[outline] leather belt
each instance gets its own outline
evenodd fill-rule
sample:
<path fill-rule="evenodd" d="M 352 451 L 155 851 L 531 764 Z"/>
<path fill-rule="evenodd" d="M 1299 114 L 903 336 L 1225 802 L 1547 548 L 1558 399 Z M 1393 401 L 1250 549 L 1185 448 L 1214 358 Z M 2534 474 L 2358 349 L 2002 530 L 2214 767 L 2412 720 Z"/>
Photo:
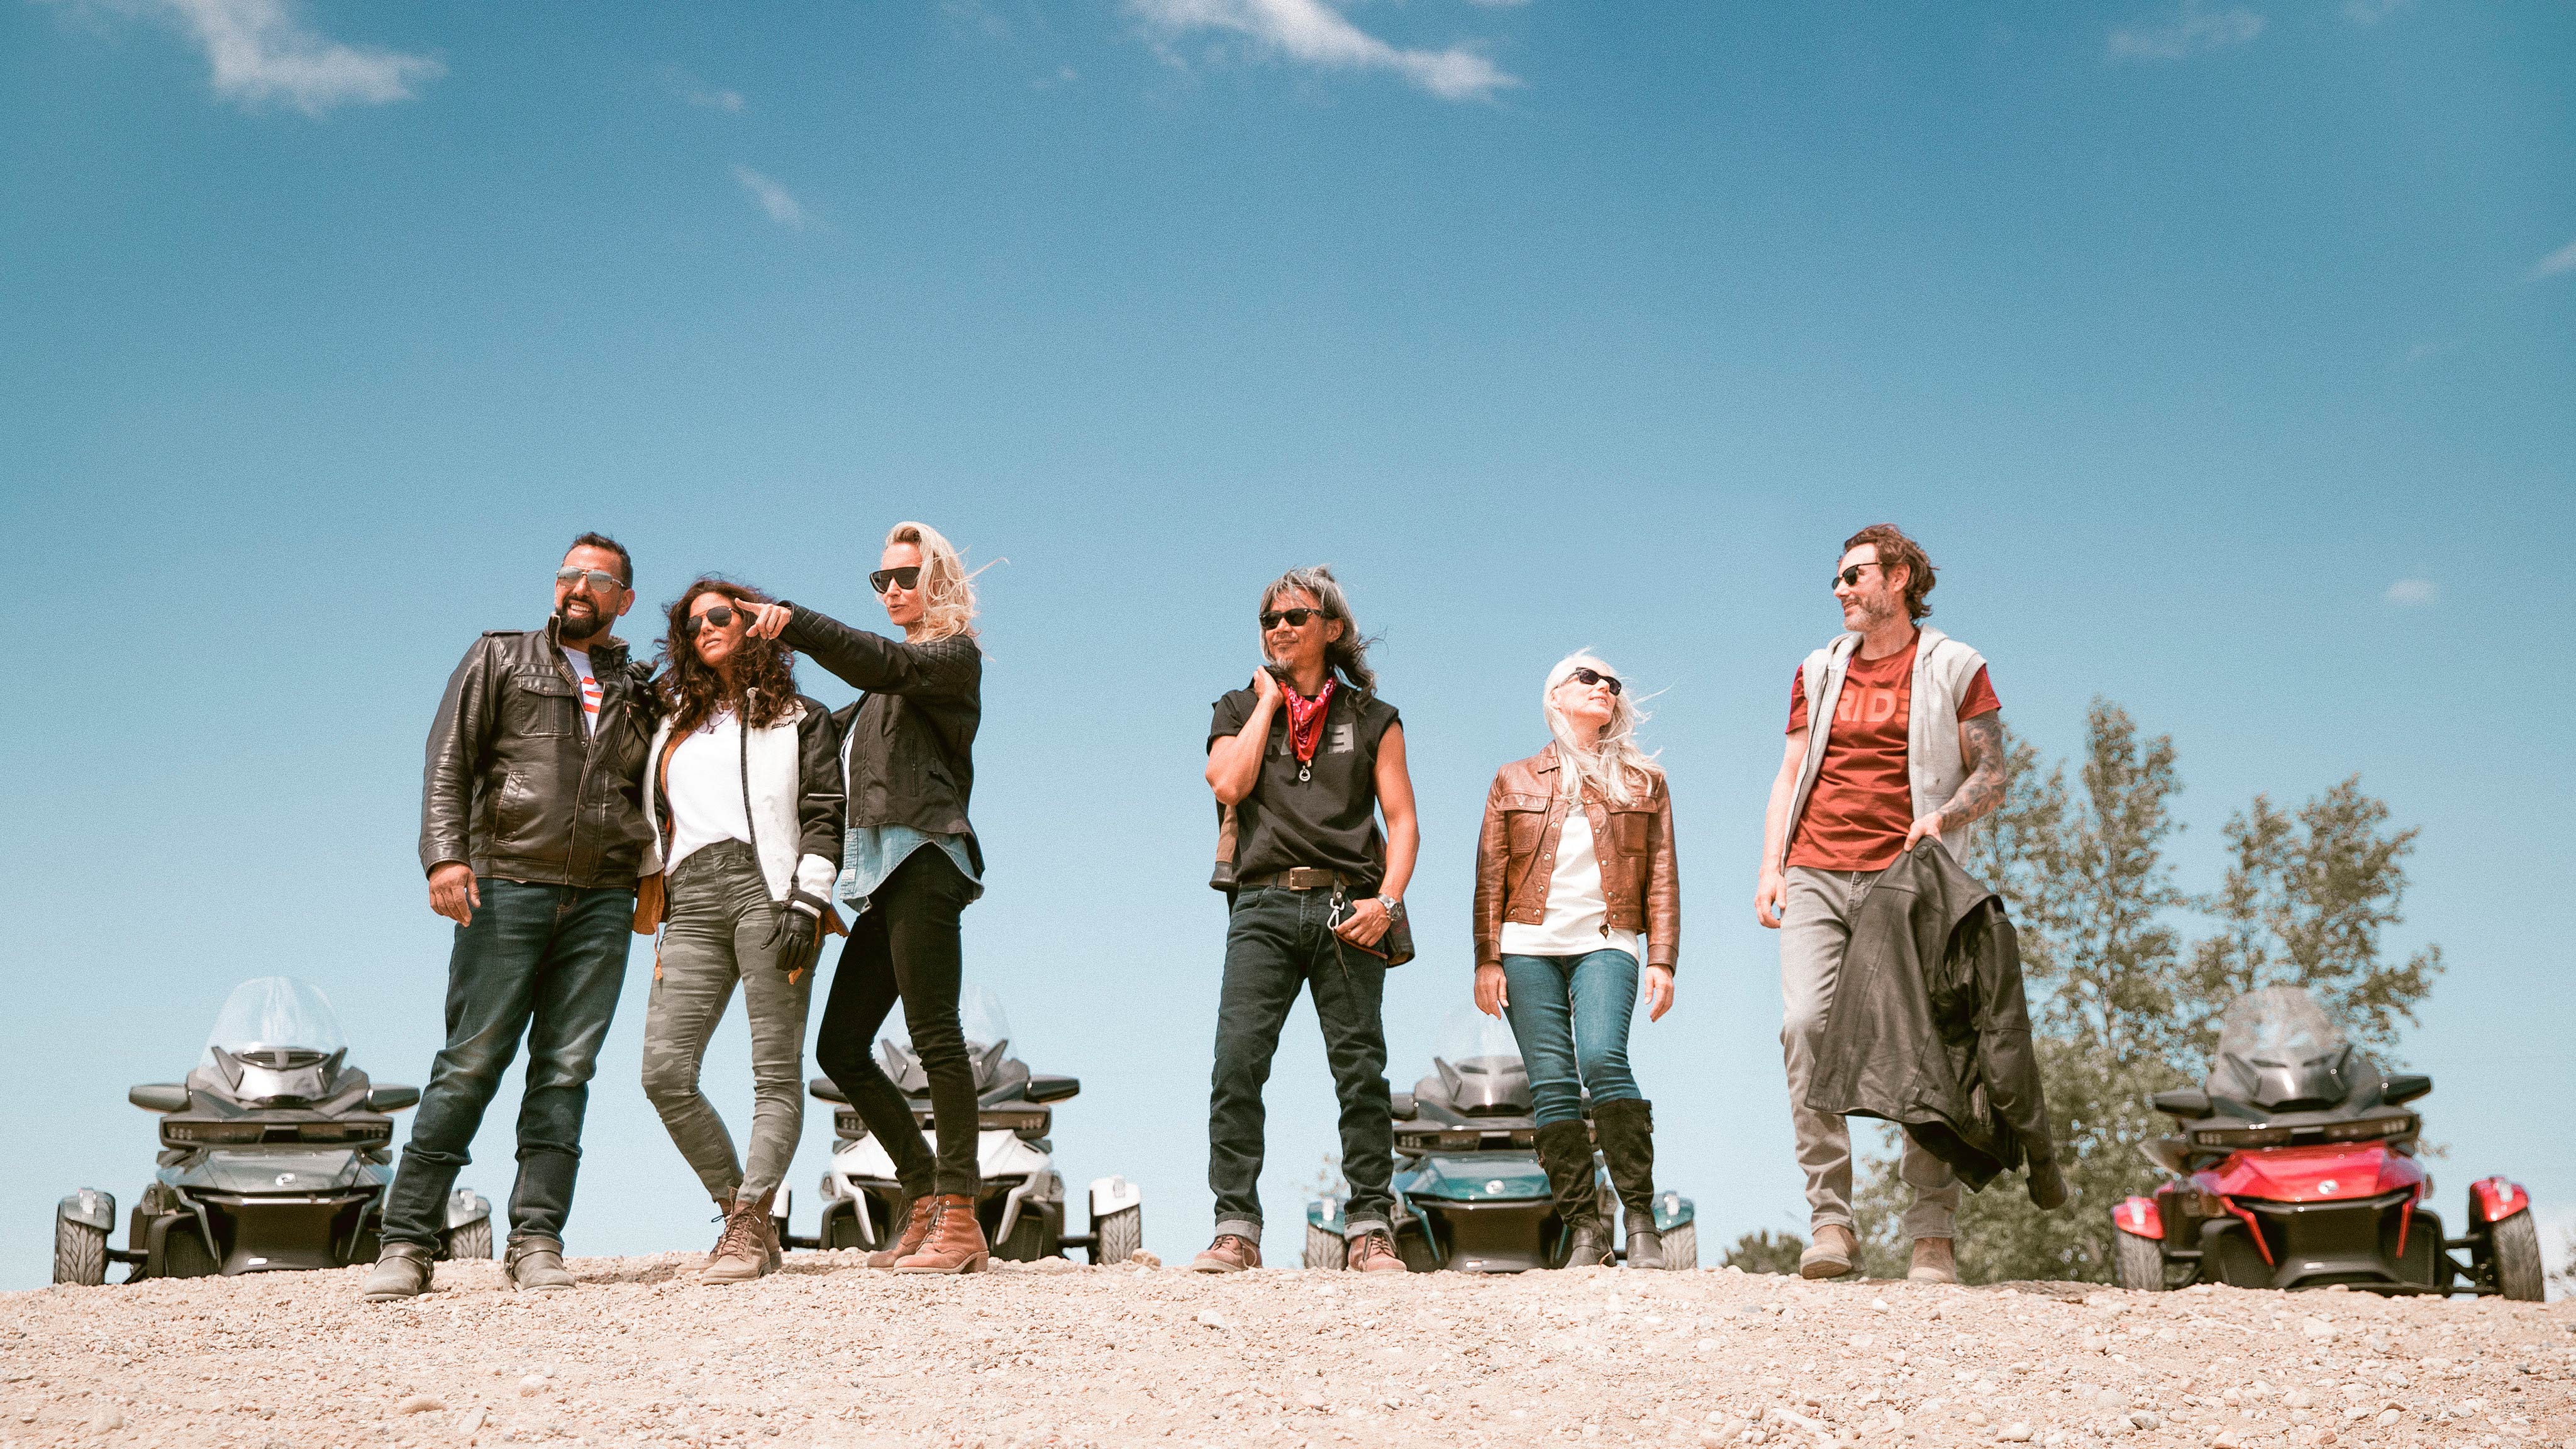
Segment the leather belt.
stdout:
<path fill-rule="evenodd" d="M 1355 879 L 1326 868 L 1299 867 L 1267 875 L 1249 878 L 1239 882 L 1238 889 L 1269 888 L 1303 891 L 1340 887 L 1354 890 L 1360 884 Z"/>

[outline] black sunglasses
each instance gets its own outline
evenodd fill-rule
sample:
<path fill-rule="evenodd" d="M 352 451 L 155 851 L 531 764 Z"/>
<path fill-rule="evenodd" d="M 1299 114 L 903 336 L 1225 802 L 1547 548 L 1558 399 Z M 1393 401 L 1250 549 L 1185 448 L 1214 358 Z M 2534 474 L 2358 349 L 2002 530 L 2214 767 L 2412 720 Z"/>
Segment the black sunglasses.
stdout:
<path fill-rule="evenodd" d="M 1263 611 L 1258 616 L 1262 629 L 1266 631 L 1278 627 L 1283 622 L 1292 627 L 1302 627 L 1324 613 L 1318 609 L 1301 607 L 1275 611 Z"/>
<path fill-rule="evenodd" d="M 703 612 L 685 617 L 680 626 L 680 632 L 683 638 L 694 638 L 703 626 L 710 625 L 717 628 L 730 628 L 742 614 L 730 607 L 719 604 Z"/>
<path fill-rule="evenodd" d="M 1603 685 L 1613 697 L 1619 696 L 1623 688 L 1622 681 L 1614 676 L 1603 674 L 1588 667 L 1576 667 L 1569 675 L 1572 680 L 1587 686 Z"/>
<path fill-rule="evenodd" d="M 869 575 L 869 584 L 874 591 L 882 596 L 892 585 L 910 591 L 917 588 L 921 569 L 919 565 L 877 570 Z"/>
<path fill-rule="evenodd" d="M 1863 569 L 1874 566 L 1883 567 L 1878 561 L 1869 561 L 1846 567 L 1834 576 L 1834 581 L 1843 587 L 1856 587 Z"/>

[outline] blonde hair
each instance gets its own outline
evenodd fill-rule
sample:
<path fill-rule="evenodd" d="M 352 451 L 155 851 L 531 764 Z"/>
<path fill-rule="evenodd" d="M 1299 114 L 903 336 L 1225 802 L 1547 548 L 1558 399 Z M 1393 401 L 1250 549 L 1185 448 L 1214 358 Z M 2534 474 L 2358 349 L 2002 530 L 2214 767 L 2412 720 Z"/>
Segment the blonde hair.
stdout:
<path fill-rule="evenodd" d="M 1550 728 L 1561 773 L 1595 790 L 1606 799 L 1621 806 L 1635 803 L 1640 786 L 1650 791 L 1653 779 L 1662 773 L 1654 758 L 1635 743 L 1634 728 L 1650 716 L 1636 707 L 1633 693 L 1625 688 L 1611 697 L 1611 718 L 1597 741 L 1582 740 L 1557 708 L 1553 695 L 1577 668 L 1587 666 L 1604 675 L 1621 677 L 1607 662 L 1585 649 L 1561 659 L 1548 673 L 1542 693 L 1543 712 Z"/>
<path fill-rule="evenodd" d="M 922 636 L 925 641 L 944 639 L 961 633 L 975 638 L 973 622 L 979 613 L 972 581 L 981 570 L 968 572 L 961 552 L 933 527 L 907 520 L 894 526 L 885 537 L 885 547 L 904 542 L 915 546 L 923 557 L 921 582 L 925 596 Z"/>

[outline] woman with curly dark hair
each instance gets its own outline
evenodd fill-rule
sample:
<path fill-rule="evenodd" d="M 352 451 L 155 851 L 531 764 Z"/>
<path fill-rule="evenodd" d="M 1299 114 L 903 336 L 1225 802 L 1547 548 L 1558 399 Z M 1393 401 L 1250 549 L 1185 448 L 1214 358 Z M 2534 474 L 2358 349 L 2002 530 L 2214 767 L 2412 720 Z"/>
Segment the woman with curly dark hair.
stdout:
<path fill-rule="evenodd" d="M 637 925 L 660 930 L 643 1053 L 643 1085 L 673 1138 L 716 1202 L 725 1224 L 700 1280 L 719 1283 L 753 1280 L 778 1266 L 772 1206 L 802 1129 L 802 1051 L 814 965 L 822 934 L 838 925 L 829 905 L 844 810 L 834 728 L 823 706 L 795 692 L 790 651 L 773 641 L 749 637 L 752 610 L 769 599 L 750 587 L 708 575 L 697 579 L 671 607 L 657 687 L 666 715 L 652 743 L 645 818 L 653 833 Z M 698 1085 L 703 1052 L 739 981 L 751 1028 L 755 1105 L 747 1160 L 738 1158 L 726 1127 Z"/>

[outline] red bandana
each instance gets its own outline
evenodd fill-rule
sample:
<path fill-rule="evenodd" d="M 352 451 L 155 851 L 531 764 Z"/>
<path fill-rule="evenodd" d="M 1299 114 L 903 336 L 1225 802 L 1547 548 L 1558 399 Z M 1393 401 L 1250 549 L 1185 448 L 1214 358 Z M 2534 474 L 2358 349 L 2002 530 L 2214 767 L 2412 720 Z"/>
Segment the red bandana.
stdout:
<path fill-rule="evenodd" d="M 1296 758 L 1301 764 L 1311 762 L 1320 744 L 1324 717 L 1338 682 L 1329 676 L 1321 692 L 1311 701 L 1303 698 L 1291 687 L 1282 687 L 1288 713 L 1290 741 Z"/>

